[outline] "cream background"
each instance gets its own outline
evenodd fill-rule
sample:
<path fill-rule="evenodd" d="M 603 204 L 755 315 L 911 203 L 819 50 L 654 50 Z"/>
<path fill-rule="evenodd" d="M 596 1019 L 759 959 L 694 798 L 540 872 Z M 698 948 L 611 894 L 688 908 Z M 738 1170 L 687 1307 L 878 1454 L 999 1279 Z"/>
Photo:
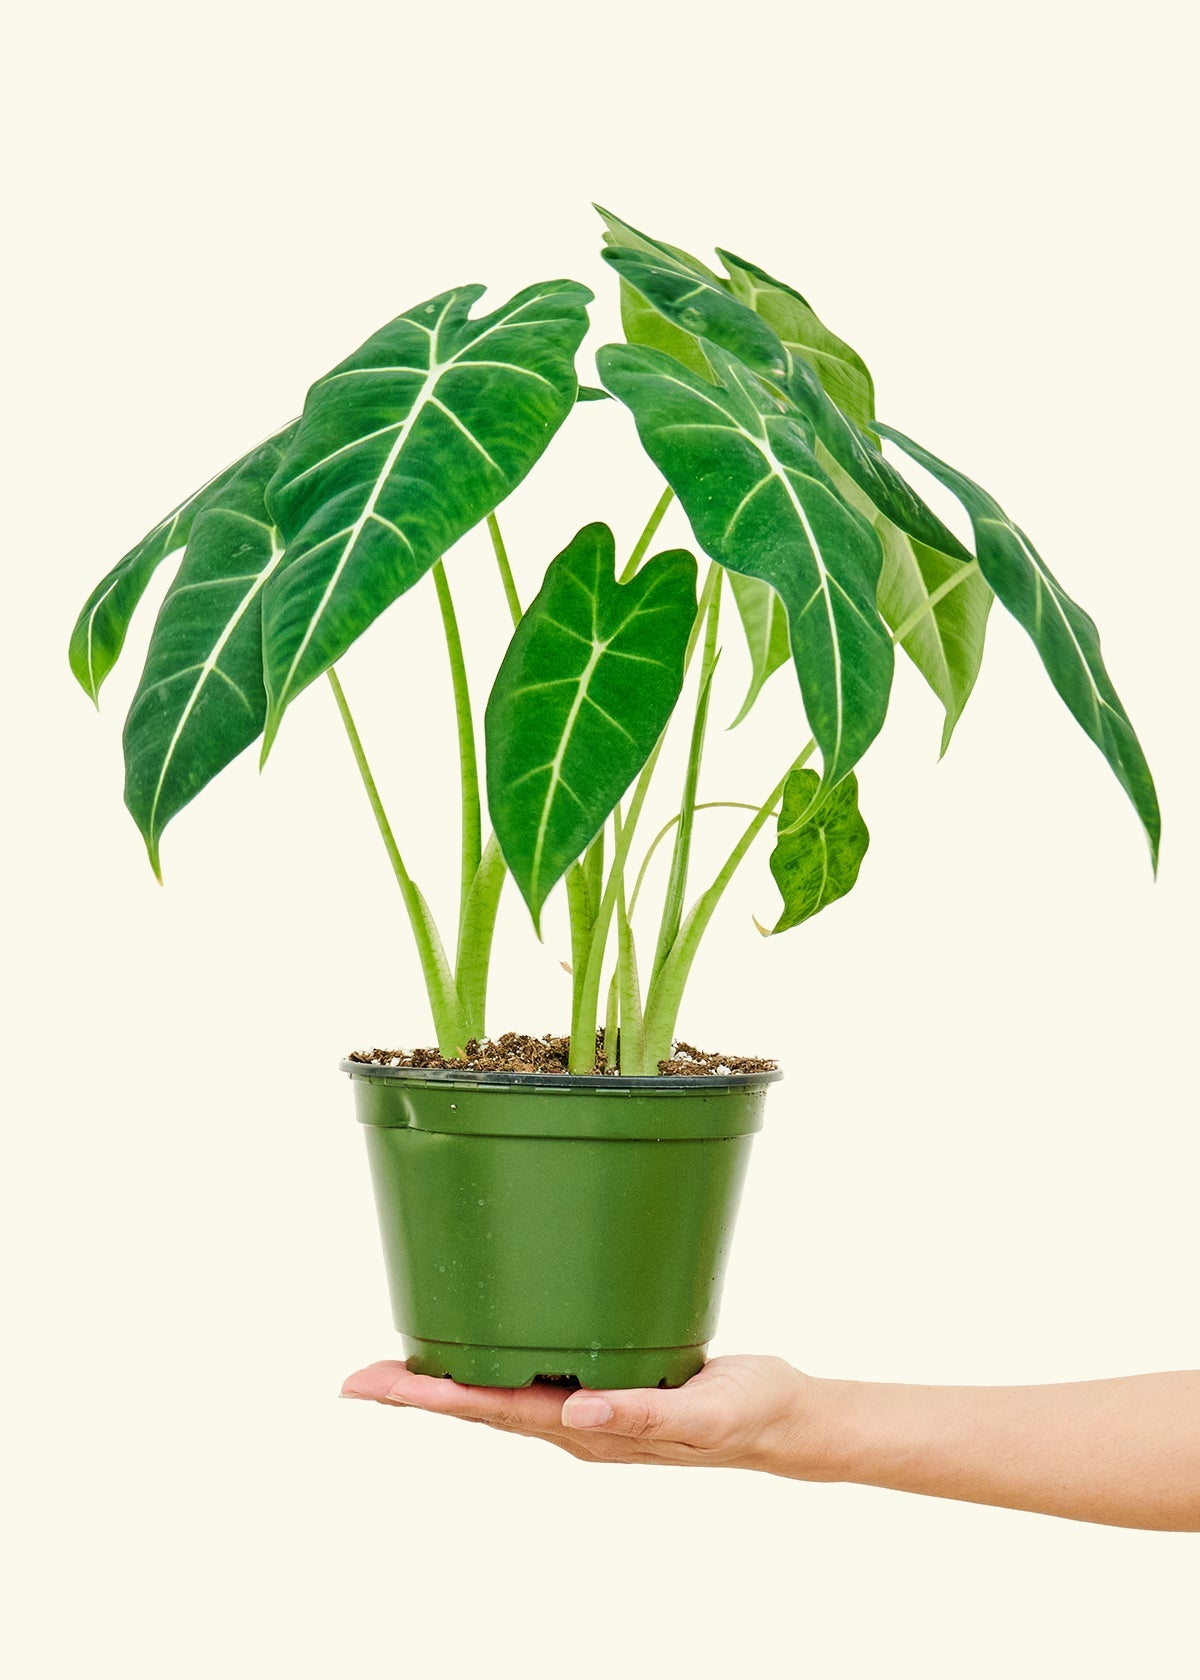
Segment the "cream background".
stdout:
<path fill-rule="evenodd" d="M 174 499 L 299 407 L 305 384 L 401 308 L 458 281 L 486 279 L 492 296 L 564 272 L 597 287 L 597 343 L 616 328 L 590 197 L 698 252 L 720 242 L 792 280 L 873 365 L 882 413 L 992 487 L 1102 625 L 1108 662 L 1157 772 L 1167 827 L 1158 886 L 1126 801 L 999 609 L 979 690 L 941 766 L 936 705 L 910 669 L 901 669 L 889 728 L 861 771 L 873 844 L 856 894 L 806 929 L 764 946 L 749 921 L 774 905 L 763 852 L 731 896 L 689 996 L 686 1036 L 787 1061 L 752 1171 L 716 1349 L 776 1351 L 818 1372 L 901 1381 L 1032 1382 L 1197 1364 L 1196 935 L 1193 142 L 1183 6 L 1006 5 L 479 7 L 113 4 L 29 12 L 19 27 L 7 103 L 15 228 L 6 359 L 6 1031 L 10 1039 L 1 1236 L 5 1247 L 8 1659 L 17 1676 L 325 1676 L 346 1672 L 719 1674 L 1127 1676 L 1196 1673 L 1196 1539 L 1106 1530 L 862 1489 L 582 1466 L 538 1444 L 335 1400 L 344 1373 L 396 1349 L 341 1054 L 350 1044 L 423 1038 L 428 1025 L 391 880 L 323 686 L 294 706 L 264 778 L 244 760 L 169 829 L 161 892 L 120 802 L 120 725 L 152 614 L 142 615 L 96 719 L 65 668 L 68 625 L 91 583 Z M 344 677 L 418 880 L 448 907 L 454 868 L 419 808 L 453 802 L 444 662 L 422 589 L 345 660 Z M 578 523 L 605 516 L 630 544 L 658 490 L 616 404 L 582 409 L 503 518 L 524 591 Z M 799 737 L 784 676 L 749 725 L 713 746 L 707 796 L 762 797 Z M 564 1023 L 563 935 L 536 946 L 512 897 L 502 931 L 513 991 L 491 1019 L 541 1030 Z M 503 607 L 476 536 L 450 571 L 481 656 Z M 745 670 L 732 635 L 717 715 L 733 715 Z M 715 857 L 730 831 L 719 815 L 703 831 Z"/>

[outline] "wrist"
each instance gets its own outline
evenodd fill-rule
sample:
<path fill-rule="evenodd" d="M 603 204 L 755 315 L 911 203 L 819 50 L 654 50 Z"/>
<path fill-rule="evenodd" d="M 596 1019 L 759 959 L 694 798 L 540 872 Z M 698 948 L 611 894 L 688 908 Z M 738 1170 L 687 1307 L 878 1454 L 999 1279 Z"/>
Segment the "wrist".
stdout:
<path fill-rule="evenodd" d="M 755 1447 L 754 1467 L 795 1479 L 829 1482 L 862 1480 L 870 1455 L 871 1427 L 870 1384 L 816 1377 L 794 1370 L 784 1404 L 765 1423 Z"/>

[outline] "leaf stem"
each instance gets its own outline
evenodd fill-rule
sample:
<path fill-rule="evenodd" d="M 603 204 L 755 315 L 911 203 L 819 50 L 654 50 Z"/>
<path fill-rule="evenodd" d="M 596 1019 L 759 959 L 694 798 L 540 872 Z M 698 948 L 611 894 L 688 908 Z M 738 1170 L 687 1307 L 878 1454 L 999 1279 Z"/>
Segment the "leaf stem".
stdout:
<path fill-rule="evenodd" d="M 495 514 L 489 513 L 486 521 L 514 628 L 519 624 L 522 617 L 522 608 L 505 546 Z"/>
<path fill-rule="evenodd" d="M 415 940 L 441 1053 L 448 1056 L 459 1054 L 468 1036 L 462 1008 L 442 942 L 428 905 L 405 867 L 343 690 L 334 668 L 326 672 L 366 793 L 403 898 Z"/>
<path fill-rule="evenodd" d="M 445 635 L 451 673 L 459 749 L 461 792 L 461 836 L 459 928 L 465 923 L 468 901 L 482 856 L 481 805 L 476 746 L 468 682 L 460 634 L 443 562 L 439 560 L 432 568 Z"/>
<path fill-rule="evenodd" d="M 636 572 L 675 494 L 669 484 L 660 497 L 647 523 L 640 536 L 624 569 L 617 582 L 623 583 L 628 582 Z"/>
<path fill-rule="evenodd" d="M 454 981 L 461 1001 L 468 1037 L 484 1037 L 486 1001 L 492 943 L 500 898 L 507 869 L 497 838 L 493 833 L 484 848 L 459 929 Z"/>
<path fill-rule="evenodd" d="M 662 841 L 680 821 L 680 813 L 677 812 L 669 818 L 652 841 L 643 859 L 629 903 L 629 914 L 633 916 L 647 870 L 657 848 Z M 721 808 L 749 810 L 753 812 L 759 810 L 759 806 L 747 802 L 731 801 L 709 801 L 696 804 L 695 811 L 700 811 Z"/>
<path fill-rule="evenodd" d="M 782 795 L 790 775 L 804 764 L 815 748 L 815 743 L 810 741 L 757 811 L 729 855 L 714 881 L 692 907 L 662 969 L 650 989 L 645 1012 L 645 1060 L 651 1070 L 656 1072 L 659 1062 L 669 1057 L 682 996 L 702 938 L 729 883 Z"/>
<path fill-rule="evenodd" d="M 722 571 L 714 562 L 710 568 L 704 591 L 708 599 L 703 654 L 678 823 L 650 982 L 651 988 L 679 932 L 686 888 L 700 768 L 709 707 L 712 680 L 718 656 L 717 639 L 721 599 Z"/>

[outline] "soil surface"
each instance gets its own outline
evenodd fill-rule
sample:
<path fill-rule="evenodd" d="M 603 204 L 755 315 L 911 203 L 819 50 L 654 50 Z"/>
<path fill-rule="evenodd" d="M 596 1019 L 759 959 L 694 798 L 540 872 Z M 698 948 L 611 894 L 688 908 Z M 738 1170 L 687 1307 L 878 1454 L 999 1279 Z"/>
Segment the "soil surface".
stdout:
<path fill-rule="evenodd" d="M 568 1070 L 569 1039 L 548 1034 L 540 1038 L 510 1032 L 493 1039 L 467 1041 L 463 1058 L 445 1058 L 434 1048 L 422 1048 L 409 1051 L 378 1049 L 350 1052 L 349 1061 L 371 1065 L 488 1072 L 567 1074 Z M 665 1076 L 704 1076 L 775 1071 L 776 1061 L 706 1052 L 682 1042 L 675 1043 L 672 1058 L 658 1062 L 658 1074 Z M 603 1050 L 603 1035 L 598 1033 L 592 1075 L 618 1075 L 619 1067 L 609 1068 Z"/>

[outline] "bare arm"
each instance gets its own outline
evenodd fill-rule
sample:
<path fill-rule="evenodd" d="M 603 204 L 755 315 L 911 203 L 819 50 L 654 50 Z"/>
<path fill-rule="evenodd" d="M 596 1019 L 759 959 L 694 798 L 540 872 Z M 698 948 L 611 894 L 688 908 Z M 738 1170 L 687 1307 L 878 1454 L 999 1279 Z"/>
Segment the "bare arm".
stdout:
<path fill-rule="evenodd" d="M 809 1377 L 777 1358 L 739 1357 L 713 1360 L 682 1389 L 572 1393 L 541 1384 L 525 1390 L 480 1389 L 411 1374 L 398 1362 L 377 1363 L 347 1380 L 344 1394 L 439 1412 L 548 1440 L 584 1460 L 745 1467 L 802 1480 L 852 1482 L 1123 1526 L 1200 1532 L 1200 1372 L 1173 1372 L 1069 1384 L 1007 1388 L 929 1387 L 834 1381 Z"/>

